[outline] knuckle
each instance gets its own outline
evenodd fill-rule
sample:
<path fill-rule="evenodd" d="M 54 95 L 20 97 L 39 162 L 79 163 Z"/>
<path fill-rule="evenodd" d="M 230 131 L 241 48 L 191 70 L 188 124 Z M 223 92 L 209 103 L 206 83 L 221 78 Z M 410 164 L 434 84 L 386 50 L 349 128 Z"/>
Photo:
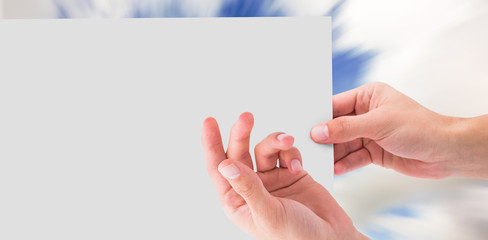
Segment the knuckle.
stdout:
<path fill-rule="evenodd" d="M 373 89 L 384 90 L 392 87 L 388 84 L 383 82 L 374 82 L 370 85 Z"/>
<path fill-rule="evenodd" d="M 250 136 L 250 132 L 247 132 L 240 129 L 236 129 L 232 132 L 233 134 L 233 136 L 232 137 L 235 142 L 244 142 L 248 140 Z"/>
<path fill-rule="evenodd" d="M 300 155 L 300 152 L 298 148 L 294 146 L 289 150 L 289 151 L 293 153 L 294 154 Z"/>
<path fill-rule="evenodd" d="M 338 119 L 338 126 L 340 131 L 345 132 L 346 132 L 351 129 L 351 122 L 348 117 L 343 117 Z"/>
<path fill-rule="evenodd" d="M 298 148 L 296 146 L 292 146 L 292 147 L 286 150 L 282 150 L 279 152 L 280 156 L 291 157 L 297 158 L 295 157 L 300 156 L 300 152 Z"/>
<path fill-rule="evenodd" d="M 254 190 L 253 185 L 251 182 L 246 181 L 244 182 L 243 182 L 234 188 L 236 191 L 237 192 L 245 199 L 253 198 L 255 194 L 255 191 L 252 190 Z"/>
<path fill-rule="evenodd" d="M 236 123 L 232 126 L 231 131 L 231 139 L 237 142 L 243 142 L 247 141 L 250 137 L 251 131 L 253 129 L 249 128 L 246 128 L 241 126 L 241 124 L 237 123 Z"/>
<path fill-rule="evenodd" d="M 343 144 L 345 145 L 341 145 L 343 146 L 343 150 L 345 153 L 349 153 L 352 152 L 352 148 L 350 144 Z"/>
<path fill-rule="evenodd" d="M 373 82 L 369 84 L 371 85 L 369 86 L 381 88 L 382 87 L 387 86 L 387 84 L 382 82 L 376 81 Z"/>
<path fill-rule="evenodd" d="M 297 159 L 301 159 L 301 154 L 298 148 L 297 147 L 293 147 L 288 151 L 291 153 L 291 157 L 294 159 L 299 158 Z"/>
<path fill-rule="evenodd" d="M 264 156 L 262 143 L 258 143 L 254 148 L 254 154 L 256 158 L 258 158 L 262 156 L 263 154 Z"/>
<path fill-rule="evenodd" d="M 256 145 L 254 148 L 255 153 L 260 151 L 262 148 L 263 142 L 261 142 L 257 144 Z"/>
<path fill-rule="evenodd" d="M 373 81 L 375 82 L 370 83 L 371 86 L 378 87 L 383 85 L 384 83 L 377 81 Z"/>
<path fill-rule="evenodd" d="M 233 191 L 229 191 L 223 196 L 222 201 L 222 202 L 224 206 L 228 206 L 232 209 L 235 209 L 241 206 L 245 203 L 243 199 L 237 192 Z"/>

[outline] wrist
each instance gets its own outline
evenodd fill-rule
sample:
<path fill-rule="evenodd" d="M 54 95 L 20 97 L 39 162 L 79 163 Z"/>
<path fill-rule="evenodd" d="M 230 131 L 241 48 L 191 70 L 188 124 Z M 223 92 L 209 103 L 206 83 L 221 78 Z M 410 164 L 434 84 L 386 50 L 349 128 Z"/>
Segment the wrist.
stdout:
<path fill-rule="evenodd" d="M 452 171 L 452 176 L 458 177 L 481 178 L 488 179 L 488 127 L 488 115 L 470 118 L 454 118 L 447 129 L 448 133 L 447 142 L 447 151 L 448 160 Z"/>

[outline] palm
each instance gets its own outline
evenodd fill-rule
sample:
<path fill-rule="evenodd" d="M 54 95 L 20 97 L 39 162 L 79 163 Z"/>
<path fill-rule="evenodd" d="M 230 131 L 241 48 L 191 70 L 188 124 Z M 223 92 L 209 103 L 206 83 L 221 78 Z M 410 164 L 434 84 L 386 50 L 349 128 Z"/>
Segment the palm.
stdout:
<path fill-rule="evenodd" d="M 271 134 L 257 145 L 254 151 L 256 164 L 256 171 L 254 171 L 252 159 L 249 149 L 250 136 L 253 124 L 253 116 L 249 113 L 244 113 L 234 125 L 231 130 L 227 151 L 224 151 L 218 126 L 214 118 L 205 119 L 202 134 L 202 142 L 204 146 L 208 171 L 215 184 L 225 211 L 228 217 L 241 228 L 258 238 L 267 239 L 320 239 L 325 236 L 337 234 L 331 226 L 344 232 L 352 231 L 352 222 L 324 187 L 313 180 L 311 176 L 302 169 L 300 152 L 293 145 L 294 137 L 281 133 Z M 224 173 L 227 167 L 231 167 L 230 174 L 235 174 L 236 169 L 241 172 L 236 175 L 228 175 L 224 178 Z"/>
<path fill-rule="evenodd" d="M 328 192 L 309 175 L 304 171 L 298 175 L 291 174 L 287 168 L 276 168 L 265 172 L 256 172 L 267 191 L 273 196 L 272 201 L 275 210 L 265 218 L 259 218 L 253 217 L 251 210 L 244 199 L 238 193 L 231 189 L 226 193 L 223 204 L 227 215 L 239 226 L 251 232 L 257 232 L 258 228 L 272 228 L 282 226 L 291 226 L 295 230 L 305 231 L 299 235 L 310 234 L 309 239 L 316 239 L 315 233 L 330 228 L 327 222 L 327 216 L 334 216 L 333 211 L 337 209 L 337 203 L 333 200 Z M 271 222 L 274 226 L 268 226 Z M 302 219 L 302 221 L 297 221 L 297 219 Z M 310 229 L 314 227 L 318 229 Z"/>
<path fill-rule="evenodd" d="M 276 168 L 272 170 L 264 173 L 258 172 L 258 175 L 261 179 L 265 187 L 270 193 L 273 196 L 284 203 L 288 204 L 292 200 L 304 205 L 308 210 L 314 213 L 321 218 L 325 220 L 327 215 L 326 201 L 330 199 L 330 195 L 323 186 L 317 183 L 309 174 L 304 171 L 298 175 L 293 175 L 285 168 Z"/>

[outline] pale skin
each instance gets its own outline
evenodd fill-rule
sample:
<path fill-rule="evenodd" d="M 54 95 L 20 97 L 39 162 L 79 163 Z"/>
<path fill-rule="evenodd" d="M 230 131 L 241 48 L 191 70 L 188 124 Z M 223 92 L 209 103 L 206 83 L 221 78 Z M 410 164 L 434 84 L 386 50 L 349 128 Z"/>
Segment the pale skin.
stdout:
<path fill-rule="evenodd" d="M 223 147 L 220 133 L 216 120 L 208 117 L 203 123 L 202 136 L 202 141 L 205 151 L 207 169 L 215 185 L 225 212 L 229 219 L 246 232 L 258 239 L 367 239 L 355 229 L 351 220 L 325 188 L 312 179 L 310 175 L 301 168 L 301 156 L 297 148 L 293 147 L 294 137 L 281 133 L 272 133 L 255 147 L 256 173 L 252 168 L 252 160 L 249 148 L 250 135 L 254 120 L 251 113 L 243 113 L 232 127 L 227 152 Z M 292 163 L 296 159 L 300 164 Z M 280 166 L 276 168 L 278 161 Z"/>
<path fill-rule="evenodd" d="M 344 174 L 367 165 L 373 164 L 392 169 L 400 173 L 414 177 L 434 179 L 440 179 L 448 177 L 467 177 L 488 179 L 488 115 L 472 118 L 465 118 L 451 117 L 438 114 L 422 106 L 410 98 L 383 83 L 373 83 L 333 96 L 334 120 L 319 124 L 312 129 L 311 134 L 312 139 L 319 143 L 334 143 L 335 163 L 335 174 Z"/>
<path fill-rule="evenodd" d="M 380 83 L 373 83 L 333 96 L 334 119 L 328 122 L 320 123 L 311 130 L 311 138 L 318 143 L 334 143 L 335 161 L 335 174 L 343 174 L 373 163 L 410 176 L 435 179 L 454 177 L 488 178 L 488 115 L 472 118 L 459 118 L 444 116 L 431 111 L 387 85 Z M 272 133 L 255 147 L 254 152 L 257 169 L 253 169 L 252 158 L 249 149 L 249 141 L 254 119 L 251 113 L 243 113 L 232 127 L 227 150 L 224 150 L 218 125 L 215 119 L 209 117 L 203 122 L 202 139 L 208 171 L 216 187 L 226 215 L 243 230 L 258 239 L 368 239 L 358 232 L 347 215 L 329 193 L 302 168 L 302 161 L 299 150 L 293 146 L 293 137 L 283 133 Z"/>

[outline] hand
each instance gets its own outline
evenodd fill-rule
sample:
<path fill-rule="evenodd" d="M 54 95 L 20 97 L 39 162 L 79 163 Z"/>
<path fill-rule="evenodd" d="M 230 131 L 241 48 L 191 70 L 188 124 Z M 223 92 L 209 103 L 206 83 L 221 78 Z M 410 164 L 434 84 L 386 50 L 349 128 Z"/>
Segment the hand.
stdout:
<path fill-rule="evenodd" d="M 255 147 L 255 156 L 257 172 L 253 171 L 252 158 L 249 151 L 250 135 L 254 121 L 251 113 L 243 113 L 232 127 L 227 152 L 224 151 L 219 128 L 215 119 L 209 117 L 203 122 L 202 139 L 208 172 L 216 187 L 223 207 L 226 214 L 235 224 L 248 233 L 258 239 L 352 239 L 365 238 L 355 228 L 347 215 L 325 188 L 313 180 L 311 176 L 302 169 L 302 161 L 299 150 L 293 146 L 294 138 L 289 135 L 281 133 L 273 133 L 267 137 Z"/>
<path fill-rule="evenodd" d="M 470 119 L 464 119 L 444 116 L 431 111 L 387 85 L 380 83 L 373 83 L 333 96 L 334 120 L 316 125 L 311 131 L 311 138 L 318 143 L 338 143 L 334 145 L 335 157 L 335 174 L 343 174 L 372 163 L 386 168 L 390 168 L 407 175 L 417 177 L 437 179 L 453 176 L 488 178 L 488 172 L 488 133 L 487 129 L 488 121 L 487 116 Z"/>

